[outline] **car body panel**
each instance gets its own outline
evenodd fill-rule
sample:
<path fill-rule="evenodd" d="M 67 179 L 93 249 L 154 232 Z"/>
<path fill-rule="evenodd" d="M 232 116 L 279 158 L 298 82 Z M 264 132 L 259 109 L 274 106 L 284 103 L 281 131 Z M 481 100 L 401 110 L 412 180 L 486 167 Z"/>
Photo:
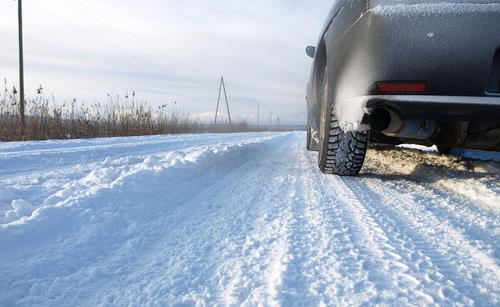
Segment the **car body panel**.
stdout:
<path fill-rule="evenodd" d="M 345 2 L 337 12 L 329 14 L 326 27 L 321 34 L 307 90 L 308 119 L 313 129 L 318 129 L 322 78 L 320 65 L 327 65 L 331 96 L 328 101 L 333 102 L 343 130 L 367 129 L 366 118 L 370 113 L 371 107 L 379 105 L 385 99 L 388 105 L 401 108 L 411 105 L 415 109 L 420 103 L 425 112 L 432 113 L 434 109 L 443 115 L 450 109 L 448 118 L 452 120 L 466 120 L 468 108 L 474 109 L 475 116 L 483 114 L 500 123 L 500 111 L 492 115 L 490 110 L 500 108 L 500 84 L 498 92 L 486 92 L 492 71 L 494 55 L 500 48 L 500 1 L 473 1 L 467 0 L 439 1 L 417 0 L 402 1 L 388 0 L 361 0 Z M 426 97 L 416 100 L 403 97 L 392 99 L 386 94 L 379 93 L 375 83 L 379 81 L 422 81 L 427 83 Z M 479 98 L 491 96 L 488 100 L 488 107 L 479 107 L 485 100 Z M 468 102 L 467 104 L 457 102 L 457 96 Z M 453 111 L 456 102 L 461 112 Z"/>

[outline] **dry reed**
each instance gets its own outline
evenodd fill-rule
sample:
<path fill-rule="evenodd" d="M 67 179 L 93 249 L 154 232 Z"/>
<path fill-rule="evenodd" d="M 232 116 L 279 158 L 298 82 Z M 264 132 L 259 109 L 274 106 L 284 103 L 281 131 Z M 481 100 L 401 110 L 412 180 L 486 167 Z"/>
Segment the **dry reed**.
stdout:
<path fill-rule="evenodd" d="M 200 120 L 176 111 L 174 107 L 167 104 L 153 107 L 144 101 L 138 100 L 134 92 L 130 95 L 119 96 L 109 95 L 107 103 L 95 103 L 88 105 L 75 99 L 70 102 L 65 102 L 61 105 L 56 102 L 53 96 L 46 98 L 40 85 L 36 97 L 26 99 L 25 106 L 26 112 L 25 117 L 26 127 L 24 135 L 20 135 L 20 123 L 18 114 L 19 98 L 16 90 L 8 88 L 6 79 L 4 82 L 4 88 L 0 96 L 0 141 L 63 139 L 108 137 L 187 133 L 214 132 L 234 132 L 251 131 L 245 121 L 236 124 L 222 123 L 215 125 L 204 124 Z"/>

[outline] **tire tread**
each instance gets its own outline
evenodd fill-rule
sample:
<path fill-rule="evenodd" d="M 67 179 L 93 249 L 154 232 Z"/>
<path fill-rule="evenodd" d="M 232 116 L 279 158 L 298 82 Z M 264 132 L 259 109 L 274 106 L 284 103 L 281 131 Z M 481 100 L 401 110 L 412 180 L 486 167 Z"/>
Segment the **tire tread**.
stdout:
<path fill-rule="evenodd" d="M 354 176 L 359 173 L 363 165 L 366 153 L 368 140 L 368 131 L 364 132 L 343 132 L 340 127 L 332 106 L 332 111 L 330 115 L 330 130 L 328 134 L 327 147 L 319 150 L 325 150 L 324 159 L 319 161 L 321 171 L 327 174 L 333 174 L 343 176 Z"/>

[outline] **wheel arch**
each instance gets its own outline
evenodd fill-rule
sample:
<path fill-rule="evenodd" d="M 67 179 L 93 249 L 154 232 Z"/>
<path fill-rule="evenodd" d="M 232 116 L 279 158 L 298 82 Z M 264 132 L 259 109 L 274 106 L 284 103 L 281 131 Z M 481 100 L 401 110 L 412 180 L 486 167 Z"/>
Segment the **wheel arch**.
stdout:
<path fill-rule="evenodd" d="M 310 112 L 309 121 L 312 128 L 319 131 L 320 123 L 321 98 L 324 79 L 324 74 L 327 64 L 327 52 L 326 43 L 323 37 L 319 42 L 317 46 L 314 60 L 314 64 L 312 74 L 312 79 L 313 83 L 310 89 L 312 92 L 312 97 L 313 101 L 310 105 Z"/>

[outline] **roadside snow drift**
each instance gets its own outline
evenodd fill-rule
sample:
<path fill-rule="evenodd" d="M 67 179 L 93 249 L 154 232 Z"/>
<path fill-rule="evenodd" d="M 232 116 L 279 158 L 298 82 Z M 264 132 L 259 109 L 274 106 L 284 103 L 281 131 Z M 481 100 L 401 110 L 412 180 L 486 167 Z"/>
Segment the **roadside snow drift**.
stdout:
<path fill-rule="evenodd" d="M 304 151 L 305 133 L 248 133 L 244 134 L 168 136 L 0 144 L 0 306 L 29 305 L 53 306 L 202 305 L 356 305 L 361 304 L 422 305 L 435 304 L 500 305 L 500 178 L 498 162 L 468 160 L 405 148 L 376 148 L 369 151 L 363 173 L 357 178 L 327 177 L 318 172 L 315 154 Z"/>

